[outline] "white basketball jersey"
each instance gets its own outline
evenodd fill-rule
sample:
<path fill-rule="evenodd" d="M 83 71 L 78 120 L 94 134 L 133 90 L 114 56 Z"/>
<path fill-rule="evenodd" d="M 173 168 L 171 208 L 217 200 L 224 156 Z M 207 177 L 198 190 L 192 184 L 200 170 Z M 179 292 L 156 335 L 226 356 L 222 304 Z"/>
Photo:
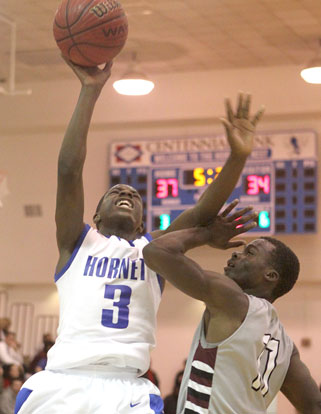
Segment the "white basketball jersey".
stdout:
<path fill-rule="evenodd" d="M 67 265 L 55 276 L 60 302 L 60 318 L 56 343 L 48 353 L 47 369 L 56 370 L 88 366 L 102 366 L 106 365 L 137 370 L 141 374 L 148 369 L 150 362 L 150 351 L 155 345 L 156 315 L 161 297 L 160 281 L 157 274 L 145 266 L 141 250 L 152 238 L 148 234 L 132 242 L 115 236 L 106 237 L 87 224 Z"/>
<path fill-rule="evenodd" d="M 288 369 L 293 348 L 292 340 L 287 336 L 279 320 L 275 309 L 268 301 L 248 295 L 249 301 L 249 307 L 247 315 L 241 326 L 227 339 L 217 344 L 206 343 L 203 318 L 195 334 L 186 366 L 180 390 L 177 409 L 177 414 L 263 414 L 281 387 Z"/>

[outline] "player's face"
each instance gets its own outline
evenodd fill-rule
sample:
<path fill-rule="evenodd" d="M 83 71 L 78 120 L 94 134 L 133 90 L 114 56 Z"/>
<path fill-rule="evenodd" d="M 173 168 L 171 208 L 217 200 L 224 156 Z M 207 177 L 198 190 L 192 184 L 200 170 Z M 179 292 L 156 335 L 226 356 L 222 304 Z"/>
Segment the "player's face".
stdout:
<path fill-rule="evenodd" d="M 142 223 L 142 219 L 143 209 L 142 200 L 138 192 L 133 187 L 126 185 L 122 184 L 118 184 L 110 189 L 105 195 L 102 203 L 99 209 L 99 213 L 102 220 L 108 220 L 120 218 L 133 224 L 137 229 Z"/>
<path fill-rule="evenodd" d="M 271 254 L 275 247 L 268 241 L 264 239 L 258 239 L 247 244 L 242 252 L 234 252 L 231 258 L 227 263 L 227 265 L 224 269 L 224 274 L 233 280 L 244 290 L 255 287 L 261 284 L 264 276 L 271 267 Z"/>

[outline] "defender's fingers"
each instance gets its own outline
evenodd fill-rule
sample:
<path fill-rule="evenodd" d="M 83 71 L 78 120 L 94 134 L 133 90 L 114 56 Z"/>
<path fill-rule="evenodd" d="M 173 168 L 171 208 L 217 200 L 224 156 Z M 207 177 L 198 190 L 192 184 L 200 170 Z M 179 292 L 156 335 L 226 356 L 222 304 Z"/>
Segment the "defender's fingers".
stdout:
<path fill-rule="evenodd" d="M 253 210 L 253 206 L 248 206 L 242 209 L 238 210 L 229 216 L 229 221 L 233 221 L 237 219 L 242 217 L 244 215 Z"/>
<path fill-rule="evenodd" d="M 241 217 L 235 220 L 235 225 L 238 226 L 242 224 L 244 224 L 257 219 L 258 215 L 257 212 L 252 212 L 254 213 L 244 215 Z"/>
<path fill-rule="evenodd" d="M 246 242 L 243 240 L 237 240 L 239 241 L 235 241 L 229 242 L 227 244 L 226 249 L 233 248 L 241 247 L 242 246 L 246 245 Z"/>
<path fill-rule="evenodd" d="M 255 228 L 256 226 L 257 228 L 257 224 L 256 222 L 252 222 L 243 226 L 241 226 L 238 228 L 237 229 L 237 234 L 241 234 L 251 230 Z"/>
<path fill-rule="evenodd" d="M 263 106 L 261 106 L 257 113 L 256 113 L 252 119 L 251 123 L 255 126 L 256 126 L 256 125 L 262 117 L 265 111 L 265 107 Z"/>
<path fill-rule="evenodd" d="M 239 201 L 240 200 L 236 199 L 232 201 L 224 210 L 220 215 L 222 217 L 226 217 L 235 207 L 239 202 Z"/>

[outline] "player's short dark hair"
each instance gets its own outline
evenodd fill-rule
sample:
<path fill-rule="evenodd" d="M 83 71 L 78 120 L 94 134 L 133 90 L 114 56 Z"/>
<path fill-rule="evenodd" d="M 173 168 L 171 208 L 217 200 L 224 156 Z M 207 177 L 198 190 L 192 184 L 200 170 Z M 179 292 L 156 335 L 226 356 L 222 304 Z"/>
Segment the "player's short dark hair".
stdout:
<path fill-rule="evenodd" d="M 300 269 L 300 263 L 298 258 L 294 252 L 286 245 L 281 241 L 271 237 L 264 236 L 259 238 L 266 240 L 270 243 L 275 247 L 271 254 L 271 263 L 275 269 L 279 274 L 280 278 L 277 285 L 273 291 L 273 295 L 275 299 L 285 294 L 291 290 L 296 282 L 297 281 Z"/>

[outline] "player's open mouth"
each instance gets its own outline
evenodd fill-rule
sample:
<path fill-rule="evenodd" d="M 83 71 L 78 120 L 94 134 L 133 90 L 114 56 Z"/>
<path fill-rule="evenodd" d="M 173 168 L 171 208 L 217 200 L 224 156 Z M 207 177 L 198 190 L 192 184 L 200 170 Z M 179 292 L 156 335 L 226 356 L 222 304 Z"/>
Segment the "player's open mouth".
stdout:
<path fill-rule="evenodd" d="M 133 203 L 129 200 L 122 199 L 122 200 L 117 201 L 116 206 L 119 207 L 129 209 L 133 209 Z"/>

